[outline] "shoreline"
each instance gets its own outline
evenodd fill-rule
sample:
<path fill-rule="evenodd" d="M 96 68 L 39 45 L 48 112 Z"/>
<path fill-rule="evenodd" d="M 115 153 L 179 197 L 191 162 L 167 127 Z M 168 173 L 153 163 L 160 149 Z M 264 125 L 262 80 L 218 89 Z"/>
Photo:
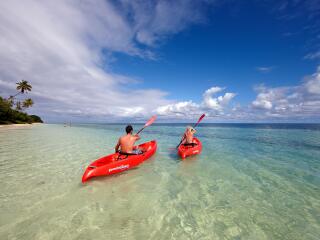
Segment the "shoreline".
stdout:
<path fill-rule="evenodd" d="M 21 124 L 6 124 L 0 125 L 0 129 L 10 129 L 25 128 L 30 128 L 30 127 L 43 124 L 44 123 L 33 123 L 29 124 L 27 123 L 23 123 Z"/>

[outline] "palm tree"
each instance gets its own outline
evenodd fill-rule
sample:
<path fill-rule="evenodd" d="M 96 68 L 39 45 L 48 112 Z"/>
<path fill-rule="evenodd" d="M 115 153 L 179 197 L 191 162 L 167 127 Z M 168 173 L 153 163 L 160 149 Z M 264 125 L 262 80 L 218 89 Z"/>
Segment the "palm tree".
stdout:
<path fill-rule="evenodd" d="M 14 96 L 11 95 L 8 99 L 6 99 L 7 102 L 10 106 L 11 108 L 14 104 Z"/>
<path fill-rule="evenodd" d="M 22 110 L 21 102 L 19 101 L 17 102 L 16 103 L 16 110 L 18 110 L 18 111 Z"/>
<path fill-rule="evenodd" d="M 28 108 L 31 107 L 34 103 L 32 99 L 30 98 L 26 99 L 25 99 L 22 104 L 23 109 L 24 108 Z"/>
<path fill-rule="evenodd" d="M 15 104 L 15 109 L 18 111 L 31 107 L 34 103 L 32 99 L 31 98 L 25 99 L 22 103 L 19 101 L 15 101 L 15 98 L 17 95 L 26 93 L 32 90 L 32 86 L 25 80 L 21 80 L 21 81 L 16 83 L 17 87 L 15 88 L 20 92 L 12 96 L 11 94 L 8 99 L 4 99 L 8 106 L 6 113 L 4 114 L 4 118 L 9 121 L 11 121 L 10 118 L 10 111 L 13 112 L 12 110 L 14 110 L 12 108 Z"/>
<path fill-rule="evenodd" d="M 16 90 L 17 89 L 19 91 L 21 91 L 14 96 L 14 97 L 21 93 L 23 94 L 24 93 L 28 93 L 26 92 L 31 91 L 32 87 L 28 82 L 29 81 L 23 80 L 21 81 L 15 84 L 17 84 Z"/>

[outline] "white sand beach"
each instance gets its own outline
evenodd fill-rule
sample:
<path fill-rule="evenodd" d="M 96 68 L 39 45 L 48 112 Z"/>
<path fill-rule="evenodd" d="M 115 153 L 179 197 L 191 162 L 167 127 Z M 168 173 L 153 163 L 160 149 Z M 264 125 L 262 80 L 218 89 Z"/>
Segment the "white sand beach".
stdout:
<path fill-rule="evenodd" d="M 29 128 L 34 126 L 44 124 L 42 123 L 34 123 L 30 124 L 14 124 L 0 125 L 0 129 L 9 129 L 24 128 Z"/>

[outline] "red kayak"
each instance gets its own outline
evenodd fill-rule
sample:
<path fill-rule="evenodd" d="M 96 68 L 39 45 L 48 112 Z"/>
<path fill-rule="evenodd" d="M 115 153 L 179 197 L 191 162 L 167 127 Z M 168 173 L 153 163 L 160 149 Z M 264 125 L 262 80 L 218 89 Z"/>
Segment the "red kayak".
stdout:
<path fill-rule="evenodd" d="M 202 144 L 199 139 L 198 139 L 194 137 L 192 142 L 196 144 L 193 147 L 192 145 L 186 146 L 182 144 L 179 146 L 178 151 L 178 155 L 183 159 L 187 158 L 186 157 L 198 154 L 200 154 L 202 149 Z"/>
<path fill-rule="evenodd" d="M 148 142 L 139 145 L 136 147 L 144 153 L 136 155 L 131 155 L 116 153 L 103 157 L 95 161 L 89 165 L 83 175 L 82 180 L 83 183 L 89 179 L 93 177 L 101 176 L 105 176 L 121 172 L 132 168 L 140 164 L 149 158 L 155 153 L 157 148 L 157 144 L 155 140 Z"/>

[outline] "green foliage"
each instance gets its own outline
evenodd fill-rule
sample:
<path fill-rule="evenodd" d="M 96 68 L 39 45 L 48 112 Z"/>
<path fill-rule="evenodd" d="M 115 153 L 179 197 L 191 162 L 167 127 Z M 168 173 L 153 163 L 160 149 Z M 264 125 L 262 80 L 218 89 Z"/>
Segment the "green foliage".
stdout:
<path fill-rule="evenodd" d="M 29 116 L 33 121 L 34 122 L 39 123 L 43 123 L 42 119 L 38 116 L 36 115 L 29 115 Z"/>
<path fill-rule="evenodd" d="M 7 102 L 10 106 L 11 108 L 14 104 L 14 98 L 15 97 L 11 96 L 7 99 L 6 100 Z"/>
<path fill-rule="evenodd" d="M 29 115 L 20 111 L 19 111 L 12 109 L 11 105 L 10 100 L 7 100 L 1 97 L 0 98 L 0 124 L 20 123 L 31 123 L 42 122 L 41 118 L 35 115 Z"/>
<path fill-rule="evenodd" d="M 22 102 L 18 101 L 16 103 L 16 109 L 17 111 L 21 111 L 22 110 L 21 103 Z"/>
<path fill-rule="evenodd" d="M 23 94 L 29 92 L 27 91 L 31 91 L 32 87 L 26 80 L 23 80 L 15 84 L 18 86 L 16 88 L 19 92 L 13 96 L 11 96 L 7 99 L 0 97 L 0 124 L 21 123 L 34 123 L 38 122 L 42 123 L 43 122 L 39 116 L 33 115 L 29 115 L 26 113 L 22 112 L 22 110 L 31 107 L 34 103 L 32 99 L 31 98 L 25 99 L 22 103 L 19 101 L 15 100 L 15 97 L 19 94 Z M 12 108 L 15 106 L 15 109 Z"/>
<path fill-rule="evenodd" d="M 27 99 L 26 98 L 22 104 L 23 109 L 24 108 L 28 108 L 32 106 L 34 103 L 32 99 L 30 98 Z"/>

